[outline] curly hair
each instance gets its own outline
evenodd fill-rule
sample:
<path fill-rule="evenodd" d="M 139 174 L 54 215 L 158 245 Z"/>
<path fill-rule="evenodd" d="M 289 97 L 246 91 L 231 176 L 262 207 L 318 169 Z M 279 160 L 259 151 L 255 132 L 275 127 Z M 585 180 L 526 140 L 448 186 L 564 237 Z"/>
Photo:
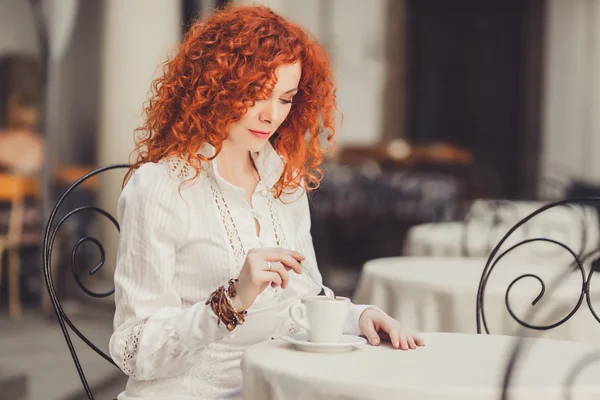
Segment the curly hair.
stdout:
<path fill-rule="evenodd" d="M 323 176 L 321 166 L 325 150 L 320 142 L 326 131 L 326 141 L 334 145 L 336 102 L 336 91 L 328 54 L 321 44 L 300 27 L 263 6 L 228 6 L 206 19 L 195 22 L 180 45 L 176 55 L 164 65 L 163 75 L 153 82 L 151 98 L 145 107 L 145 123 L 136 130 L 136 145 L 137 159 L 127 176 L 144 163 L 157 162 L 168 156 L 177 156 L 187 160 L 196 170 L 195 178 L 200 172 L 201 162 L 210 160 L 198 153 L 204 143 L 212 144 L 219 153 L 226 138 L 228 125 L 239 120 L 257 100 L 268 98 L 276 83 L 275 71 L 279 66 L 299 62 L 302 68 L 302 74 L 290 113 L 270 140 L 272 145 L 285 162 L 285 168 L 275 187 L 277 198 L 286 190 L 304 186 L 308 191 L 317 188 Z"/>

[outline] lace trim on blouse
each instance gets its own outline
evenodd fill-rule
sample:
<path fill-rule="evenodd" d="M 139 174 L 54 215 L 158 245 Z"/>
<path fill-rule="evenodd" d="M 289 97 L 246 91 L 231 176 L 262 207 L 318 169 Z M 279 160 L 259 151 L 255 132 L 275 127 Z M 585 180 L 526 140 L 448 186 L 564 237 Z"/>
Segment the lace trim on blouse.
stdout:
<path fill-rule="evenodd" d="M 133 327 L 131 329 L 124 344 L 124 348 L 121 369 L 127 374 L 135 378 L 136 374 L 135 364 L 136 362 L 140 339 L 143 329 L 147 321 L 145 320 Z"/>
<path fill-rule="evenodd" d="M 223 193 L 216 183 L 211 179 L 210 183 L 212 194 L 228 237 L 228 241 L 233 252 L 235 260 L 237 266 L 242 266 L 246 257 L 246 251 L 244 250 L 242 241 L 232 215 L 225 201 Z"/>
<path fill-rule="evenodd" d="M 289 248 L 287 242 L 283 233 L 284 231 L 277 211 L 274 206 L 274 203 L 271 196 L 269 194 L 268 199 L 268 204 L 271 217 L 272 224 L 276 242 L 278 247 L 283 248 Z"/>
<path fill-rule="evenodd" d="M 166 159 L 161 160 L 161 163 L 165 163 L 167 166 L 170 174 L 173 178 L 173 176 L 182 181 L 194 177 L 196 174 L 196 170 L 186 161 L 178 157 L 169 157 Z"/>

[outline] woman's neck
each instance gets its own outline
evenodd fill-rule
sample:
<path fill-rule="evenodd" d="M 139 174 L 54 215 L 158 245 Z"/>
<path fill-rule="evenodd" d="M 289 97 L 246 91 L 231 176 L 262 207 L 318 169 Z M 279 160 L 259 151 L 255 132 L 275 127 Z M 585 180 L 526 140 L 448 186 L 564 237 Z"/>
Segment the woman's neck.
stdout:
<path fill-rule="evenodd" d="M 254 180 L 257 174 L 257 171 L 253 162 L 249 151 L 237 149 L 224 143 L 224 144 L 217 158 L 219 173 L 224 179 L 235 185 L 238 185 L 248 181 L 250 179 Z"/>

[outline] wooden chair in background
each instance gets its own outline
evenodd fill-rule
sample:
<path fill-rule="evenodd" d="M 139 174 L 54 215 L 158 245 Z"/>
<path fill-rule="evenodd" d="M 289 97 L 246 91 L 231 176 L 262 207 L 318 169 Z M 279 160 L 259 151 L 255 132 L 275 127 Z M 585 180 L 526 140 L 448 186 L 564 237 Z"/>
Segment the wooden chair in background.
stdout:
<path fill-rule="evenodd" d="M 6 233 L 0 235 L 0 286 L 2 282 L 4 266 L 3 264 L 4 254 L 7 253 L 8 257 L 8 262 L 6 270 L 8 297 L 8 309 L 10 318 L 18 318 L 22 315 L 22 311 L 20 291 L 20 272 L 21 267 L 20 248 L 24 231 L 25 201 L 28 198 L 39 198 L 39 181 L 35 178 L 7 173 L 0 173 L 0 202 L 9 204 L 9 212 L 8 229 Z"/>
<path fill-rule="evenodd" d="M 22 309 L 20 287 L 20 282 L 22 261 L 20 251 L 25 244 L 36 244 L 41 241 L 38 232 L 34 232 L 35 238 L 28 238 L 24 241 L 25 237 L 26 203 L 27 199 L 40 199 L 41 193 L 40 180 L 36 177 L 21 175 L 8 172 L 0 172 L 0 203 L 8 204 L 8 230 L 4 233 L 0 232 L 0 288 L 5 277 L 7 281 L 8 314 L 13 319 L 19 319 L 22 314 Z M 92 170 L 93 166 L 65 166 L 57 169 L 55 176 L 54 184 L 67 187 Z M 96 192 L 99 185 L 97 177 L 92 177 L 81 184 L 81 188 Z M 42 293 L 42 309 L 50 312 L 51 304 L 46 295 Z M 58 251 L 53 262 L 61 258 Z M 56 244 L 57 248 L 62 238 L 57 238 Z M 6 254 L 7 261 L 6 269 L 3 262 Z M 61 268 L 54 268 L 53 271 L 57 272 Z"/>

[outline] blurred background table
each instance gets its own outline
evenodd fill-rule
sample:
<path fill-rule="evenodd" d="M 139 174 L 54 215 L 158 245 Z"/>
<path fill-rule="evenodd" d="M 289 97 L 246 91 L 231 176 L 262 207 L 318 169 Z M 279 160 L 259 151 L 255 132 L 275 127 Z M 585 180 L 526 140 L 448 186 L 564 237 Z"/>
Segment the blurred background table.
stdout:
<path fill-rule="evenodd" d="M 478 199 L 471 204 L 463 221 L 436 222 L 420 224 L 409 228 L 403 247 L 403 256 L 464 256 L 485 257 L 489 255 L 495 246 L 516 223 L 549 202 L 528 201 L 486 200 Z M 586 206 L 570 205 L 551 208 L 534 217 L 516 230 L 506 244 L 504 249 L 525 239 L 536 238 L 548 238 L 557 240 L 568 246 L 577 254 L 585 254 L 598 248 L 600 244 L 600 225 L 596 208 Z M 531 253 L 532 246 L 517 250 L 522 254 L 529 254 L 537 257 L 552 256 L 552 252 L 540 253 Z"/>
<path fill-rule="evenodd" d="M 476 333 L 476 300 L 479 283 L 487 258 L 427 257 L 396 257 L 373 260 L 365 264 L 356 293 L 353 299 L 355 303 L 376 305 L 398 320 L 410 331 Z M 552 262 L 508 256 L 497 264 L 489 277 L 484 297 L 485 313 L 490 333 L 513 335 L 520 326 L 509 314 L 505 302 L 505 296 L 510 283 L 523 274 L 534 273 L 544 280 L 547 292 L 535 306 L 535 317 L 532 321 L 537 325 L 547 325 L 560 320 L 575 307 L 581 293 L 582 280 L 580 272 L 570 273 L 555 291 L 551 289 L 551 282 L 570 268 L 569 263 L 573 259 L 557 257 Z M 545 337 L 595 343 L 600 345 L 600 325 L 588 310 L 582 309 L 564 324 L 545 333 Z M 517 316 L 524 319 L 531 307 L 531 302 L 540 294 L 541 286 L 537 280 L 530 278 L 519 281 L 510 291 L 510 303 Z M 600 294 L 592 277 L 591 286 L 592 300 Z M 524 334 L 535 334 L 535 331 L 528 331 Z"/>

